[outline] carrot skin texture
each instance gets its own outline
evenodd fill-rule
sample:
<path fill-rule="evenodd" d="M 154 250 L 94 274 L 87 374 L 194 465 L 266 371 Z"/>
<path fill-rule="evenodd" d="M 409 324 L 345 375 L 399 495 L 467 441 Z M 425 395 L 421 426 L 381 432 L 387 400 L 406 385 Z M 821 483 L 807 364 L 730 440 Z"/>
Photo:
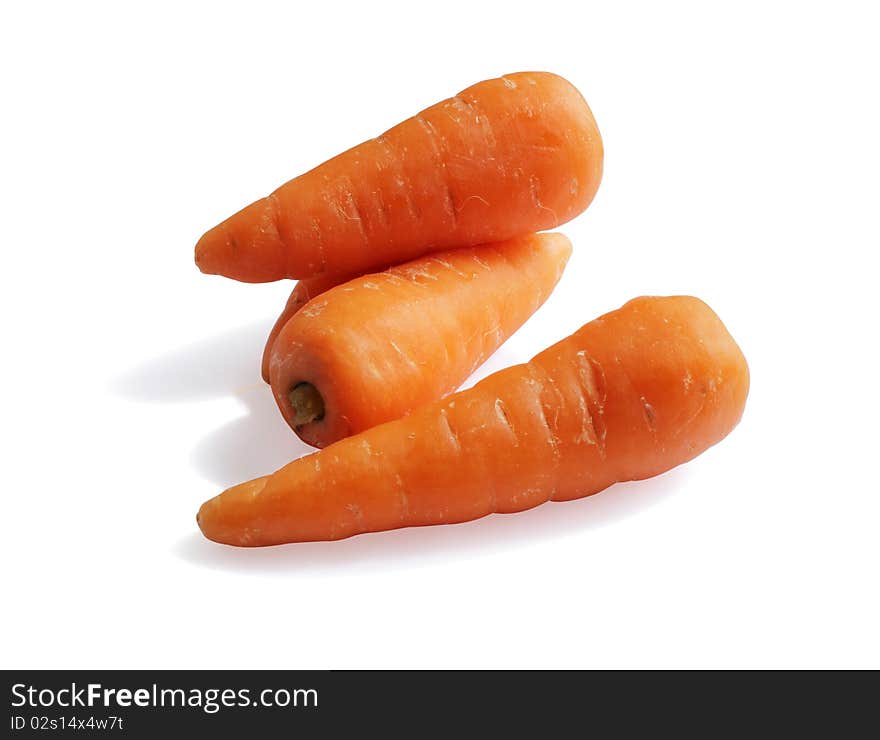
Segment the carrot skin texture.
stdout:
<path fill-rule="evenodd" d="M 524 72 L 480 82 L 281 186 L 267 198 L 256 201 L 205 234 L 196 245 L 196 263 L 204 273 L 224 275 L 245 282 L 264 282 L 287 278 L 302 279 L 324 274 L 363 273 L 409 260 L 429 252 L 504 240 L 523 234 L 555 228 L 581 213 L 593 199 L 602 175 L 603 144 L 590 108 L 576 88 L 559 76 L 543 72 Z"/>
<path fill-rule="evenodd" d="M 640 297 L 588 324 L 526 363 L 497 372 L 472 388 L 288 464 L 273 474 L 229 489 L 202 505 L 196 521 L 207 538 L 226 544 L 252 546 L 344 538 L 356 534 L 400 527 L 468 521 L 493 512 L 515 512 L 550 500 L 563 501 L 593 494 L 616 482 L 648 478 L 690 460 L 725 437 L 739 423 L 748 393 L 749 371 L 741 351 L 713 310 L 694 297 Z"/>
<path fill-rule="evenodd" d="M 265 382 L 269 384 L 269 365 L 272 348 L 277 337 L 289 319 L 310 301 L 323 293 L 327 290 L 351 279 L 357 275 L 327 275 L 298 281 L 294 287 L 283 310 L 273 326 L 267 339 L 262 356 L 261 367 L 262 376 Z"/>
<path fill-rule="evenodd" d="M 556 285 L 572 252 L 569 240 L 561 234 L 532 234 L 503 242 L 433 254 L 378 273 L 367 274 L 326 291 L 290 318 L 273 343 L 269 368 L 270 382 L 277 404 L 291 428 L 307 443 L 322 448 L 340 439 L 407 414 L 456 390 L 481 364 L 545 302 Z M 318 421 L 297 426 L 289 392 L 302 383 L 310 383 L 324 397 L 324 416 Z"/>

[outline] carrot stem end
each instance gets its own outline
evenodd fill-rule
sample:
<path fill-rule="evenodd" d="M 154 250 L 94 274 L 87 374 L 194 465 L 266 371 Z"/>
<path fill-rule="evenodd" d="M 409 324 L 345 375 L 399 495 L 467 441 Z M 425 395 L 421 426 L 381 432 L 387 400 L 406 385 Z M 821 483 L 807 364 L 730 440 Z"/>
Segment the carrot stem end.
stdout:
<path fill-rule="evenodd" d="M 293 411 L 292 426 L 297 427 L 323 419 L 325 411 L 323 398 L 315 386 L 307 382 L 301 382 L 292 387 L 288 395 Z"/>

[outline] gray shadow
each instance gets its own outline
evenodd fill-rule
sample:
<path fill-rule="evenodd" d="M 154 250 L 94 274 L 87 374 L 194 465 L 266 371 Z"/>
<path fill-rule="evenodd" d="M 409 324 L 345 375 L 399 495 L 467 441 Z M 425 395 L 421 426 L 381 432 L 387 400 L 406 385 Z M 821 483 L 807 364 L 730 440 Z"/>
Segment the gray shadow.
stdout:
<path fill-rule="evenodd" d="M 190 455 L 191 464 L 209 481 L 222 489 L 249 479 L 272 472 L 294 459 L 314 450 L 299 440 L 282 419 L 269 388 L 260 378 L 260 358 L 272 320 L 248 324 L 168 352 L 130 369 L 111 382 L 110 388 L 119 395 L 136 401 L 173 403 L 198 401 L 222 397 L 236 397 L 245 407 L 243 415 L 210 432 L 196 443 Z"/>
<path fill-rule="evenodd" d="M 385 571 L 476 557 L 483 553 L 535 545 L 548 539 L 582 534 L 634 516 L 661 502 L 680 488 L 685 471 L 678 468 L 647 481 L 618 484 L 599 494 L 575 501 L 547 503 L 533 509 L 515 514 L 495 515 L 462 524 L 411 528 L 361 535 L 335 542 L 302 543 L 263 548 L 236 548 L 207 541 L 198 531 L 182 538 L 172 551 L 187 563 L 203 568 L 251 574 L 275 574 L 317 576 L 373 570 Z"/>
<path fill-rule="evenodd" d="M 271 327 L 271 321 L 251 323 L 179 348 L 149 360 L 130 369 L 111 382 L 110 388 L 119 395 L 136 401 L 153 402 L 182 402 L 234 395 L 239 391 L 262 384 L 260 377 L 260 364 L 264 343 Z"/>
<path fill-rule="evenodd" d="M 235 395 L 247 406 L 245 414 L 212 431 L 200 440 L 193 449 L 190 458 L 191 463 L 204 477 L 222 489 L 275 471 L 291 461 L 316 450 L 301 441 L 283 420 L 268 386 L 261 381 L 257 385 L 241 390 Z"/>

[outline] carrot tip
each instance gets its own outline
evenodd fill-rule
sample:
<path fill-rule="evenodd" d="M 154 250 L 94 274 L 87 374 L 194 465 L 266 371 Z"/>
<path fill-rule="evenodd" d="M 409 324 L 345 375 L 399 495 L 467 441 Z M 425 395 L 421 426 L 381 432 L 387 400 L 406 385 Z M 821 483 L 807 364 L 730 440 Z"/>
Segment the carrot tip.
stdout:
<path fill-rule="evenodd" d="M 315 386 L 306 382 L 302 382 L 295 385 L 287 395 L 293 408 L 292 426 L 297 427 L 323 419 L 325 411 L 323 398 Z"/>
<path fill-rule="evenodd" d="M 222 274 L 222 267 L 224 260 L 228 260 L 235 244 L 228 236 L 222 226 L 210 230 L 201 237 L 195 246 L 194 255 L 196 265 L 203 274 Z"/>
<path fill-rule="evenodd" d="M 209 248 L 206 242 L 206 238 L 202 237 L 196 245 L 195 250 L 195 262 L 200 271 L 204 273 L 210 274 L 211 270 L 208 264 L 209 260 L 208 255 Z"/>

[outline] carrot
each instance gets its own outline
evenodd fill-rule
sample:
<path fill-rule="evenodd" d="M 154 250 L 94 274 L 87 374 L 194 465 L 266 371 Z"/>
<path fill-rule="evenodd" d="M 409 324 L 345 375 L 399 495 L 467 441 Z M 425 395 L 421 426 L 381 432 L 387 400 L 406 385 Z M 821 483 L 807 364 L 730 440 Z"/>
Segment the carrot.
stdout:
<path fill-rule="evenodd" d="M 452 392 L 545 302 L 558 281 L 572 250 L 569 240 L 559 233 L 522 236 L 505 242 L 438 253 L 378 273 L 365 275 L 326 291 L 290 318 L 274 342 L 269 369 L 271 388 L 285 420 L 306 443 L 319 447 L 409 413 Z"/>
<path fill-rule="evenodd" d="M 493 513 L 517 512 L 551 500 L 569 500 L 593 494 L 616 482 L 651 477 L 688 461 L 725 437 L 740 420 L 748 391 L 749 373 L 742 353 L 717 316 L 703 302 L 691 297 L 642 297 L 594 321 L 526 363 L 500 371 L 466 391 L 423 408 L 408 417 L 379 426 L 288 464 L 272 475 L 235 486 L 203 504 L 196 520 L 209 539 L 228 544 L 254 546 L 317 540 L 334 540 L 361 533 L 407 526 L 462 522 Z"/>
<path fill-rule="evenodd" d="M 261 370 L 263 379 L 269 383 L 269 364 L 272 348 L 277 337 L 289 319 L 311 300 L 327 290 L 351 279 L 357 276 L 351 275 L 326 275 L 299 281 L 295 285 L 282 312 L 271 329 L 262 356 Z"/>
<path fill-rule="evenodd" d="M 339 273 L 362 273 L 406 261 L 433 251 L 497 241 L 559 226 L 582 212 L 592 200 L 601 179 L 603 155 L 602 140 L 589 107 L 577 89 L 560 77 L 547 72 L 517 73 L 479 83 L 297 177 L 207 232 L 196 245 L 196 263 L 204 273 L 223 275 L 249 283 Z"/>

